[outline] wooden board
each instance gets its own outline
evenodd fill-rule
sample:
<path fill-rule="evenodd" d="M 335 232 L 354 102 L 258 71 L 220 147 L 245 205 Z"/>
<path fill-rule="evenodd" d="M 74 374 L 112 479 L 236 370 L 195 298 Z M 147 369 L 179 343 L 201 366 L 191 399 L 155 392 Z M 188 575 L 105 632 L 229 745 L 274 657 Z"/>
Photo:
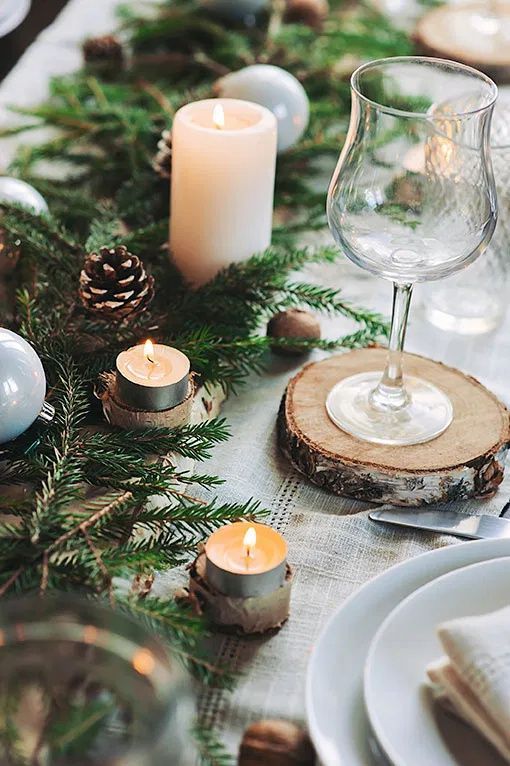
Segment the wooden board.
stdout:
<path fill-rule="evenodd" d="M 373 444 L 360 440 L 341 430 L 330 421 L 325 406 L 326 394 L 341 379 L 359 372 L 383 369 L 386 357 L 385 349 L 374 348 L 354 351 L 308 365 L 290 381 L 282 401 L 279 416 L 278 436 L 280 446 L 296 468 L 315 483 L 337 494 L 375 502 L 412 506 L 471 497 L 487 497 L 495 493 L 503 478 L 504 462 L 510 442 L 510 413 L 497 398 L 477 381 L 457 370 L 418 355 L 404 354 L 404 372 L 429 380 L 447 393 L 453 404 L 454 420 L 448 429 L 436 439 L 423 444 L 399 447 Z"/>
<path fill-rule="evenodd" d="M 510 49 L 506 41 L 510 33 L 510 6 L 506 1 L 490 3 L 486 0 L 443 5 L 424 14 L 417 24 L 414 35 L 415 41 L 421 52 L 427 55 L 458 61 L 481 70 L 490 76 L 498 83 L 510 83 Z"/>

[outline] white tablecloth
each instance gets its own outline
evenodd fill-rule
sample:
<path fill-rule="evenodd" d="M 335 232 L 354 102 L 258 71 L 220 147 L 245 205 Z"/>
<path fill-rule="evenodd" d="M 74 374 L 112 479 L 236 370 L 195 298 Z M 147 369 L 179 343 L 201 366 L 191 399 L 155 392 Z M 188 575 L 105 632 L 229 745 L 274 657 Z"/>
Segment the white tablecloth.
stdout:
<path fill-rule="evenodd" d="M 277 636 L 258 640 L 242 640 L 230 637 L 216 639 L 217 656 L 231 663 L 245 675 L 233 693 L 212 690 L 202 695 L 201 710 L 205 721 L 216 728 L 234 753 L 244 728 L 250 721 L 269 716 L 304 720 L 304 681 L 307 658 L 319 631 L 332 611 L 360 584 L 392 564 L 429 549 L 456 542 L 451 538 L 385 529 L 370 523 L 366 515 L 367 504 L 332 496 L 310 484 L 295 473 L 277 451 L 275 440 L 275 419 L 285 384 L 300 363 L 269 358 L 267 375 L 251 378 L 242 394 L 227 401 L 223 409 L 233 431 L 233 439 L 215 449 L 212 459 L 202 468 L 227 480 L 221 493 L 226 499 L 242 501 L 255 495 L 271 512 L 271 522 L 284 533 L 289 543 L 290 559 L 296 570 L 291 618 Z M 53 25 L 42 33 L 0 87 L 0 119 L 3 124 L 12 119 L 6 110 L 8 104 L 29 105 L 45 97 L 50 75 L 74 71 L 81 63 L 79 44 L 85 35 L 109 32 L 114 28 L 114 9 L 120 0 L 72 0 Z M 426 323 L 415 305 L 408 334 L 407 350 L 432 356 L 476 376 L 510 405 L 508 386 L 510 347 L 510 327 L 508 321 L 494 334 L 472 338 L 445 333 Z M 342 288 L 346 298 L 388 314 L 391 297 L 389 284 L 366 276 L 345 260 L 336 265 L 311 269 L 308 277 Z M 509 477 L 494 500 L 464 504 L 462 509 L 498 513 L 510 496 Z M 168 595 L 182 574 L 174 572 L 158 576 L 154 592 Z M 4 173 L 19 138 L 0 143 L 0 171 Z M 338 319 L 324 322 L 327 333 L 336 335 L 350 329 L 346 321 Z"/>

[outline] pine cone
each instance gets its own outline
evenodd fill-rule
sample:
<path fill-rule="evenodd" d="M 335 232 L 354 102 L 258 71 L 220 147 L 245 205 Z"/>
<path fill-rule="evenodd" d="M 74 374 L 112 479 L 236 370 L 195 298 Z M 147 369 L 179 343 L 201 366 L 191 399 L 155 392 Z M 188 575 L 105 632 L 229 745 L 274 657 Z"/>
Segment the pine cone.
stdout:
<path fill-rule="evenodd" d="M 94 252 L 87 256 L 80 277 L 79 295 L 82 303 L 90 312 L 105 318 L 121 321 L 127 318 L 131 319 L 146 310 L 154 297 L 154 278 L 147 274 L 141 261 L 137 256 L 130 254 L 125 246 L 118 246 L 110 249 L 103 246 L 98 253 Z"/>
<path fill-rule="evenodd" d="M 123 47 L 118 38 L 112 35 L 105 35 L 87 39 L 83 45 L 83 55 L 86 63 L 100 69 L 106 70 L 112 73 L 122 69 L 124 62 L 124 52 Z"/>
<path fill-rule="evenodd" d="M 287 4 L 284 18 L 286 22 L 293 23 L 302 23 L 318 30 L 322 25 L 322 23 L 329 13 L 329 5 L 328 0 L 287 0 Z"/>
<path fill-rule="evenodd" d="M 163 179 L 169 179 L 171 176 L 172 150 L 172 138 L 171 131 L 167 130 L 164 130 L 157 145 L 158 151 L 152 161 L 152 166 L 156 173 Z"/>

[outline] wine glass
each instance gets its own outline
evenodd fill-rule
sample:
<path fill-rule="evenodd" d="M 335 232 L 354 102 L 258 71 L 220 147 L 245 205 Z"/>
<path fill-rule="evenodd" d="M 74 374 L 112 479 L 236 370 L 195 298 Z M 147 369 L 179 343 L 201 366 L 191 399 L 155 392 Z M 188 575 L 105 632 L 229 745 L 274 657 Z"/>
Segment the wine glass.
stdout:
<path fill-rule="evenodd" d="M 421 294 L 426 319 L 434 325 L 444 330 L 461 334 L 476 335 L 492 331 L 501 324 L 507 310 L 510 276 L 510 94 L 506 88 L 500 92 L 494 111 L 491 127 L 491 155 L 498 201 L 498 222 L 490 244 L 483 258 L 478 259 L 473 265 L 447 279 L 438 286 L 431 283 Z M 429 161 L 433 161 L 433 151 Z"/>
<path fill-rule="evenodd" d="M 365 441 L 393 445 L 414 444 L 429 441 L 443 432 L 452 421 L 453 411 L 448 395 L 427 380 L 402 374 L 402 355 L 413 283 L 439 279 L 467 266 L 486 249 L 496 225 L 497 210 L 495 186 L 490 159 L 490 123 L 498 89 L 491 79 L 474 69 L 459 63 L 424 57 L 398 57 L 370 62 L 357 69 L 351 77 L 352 107 L 348 134 L 329 188 L 327 208 L 329 226 L 338 244 L 355 264 L 394 283 L 393 311 L 386 370 L 360 373 L 341 380 L 328 394 L 326 405 L 329 416 L 338 427 Z"/>

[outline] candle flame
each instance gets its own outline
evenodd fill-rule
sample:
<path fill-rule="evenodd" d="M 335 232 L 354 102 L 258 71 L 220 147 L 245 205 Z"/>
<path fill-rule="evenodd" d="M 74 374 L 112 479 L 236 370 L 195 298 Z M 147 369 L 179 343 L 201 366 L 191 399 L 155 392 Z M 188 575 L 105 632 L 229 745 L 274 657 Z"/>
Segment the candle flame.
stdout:
<path fill-rule="evenodd" d="M 136 650 L 132 658 L 132 666 L 139 674 L 147 676 L 152 673 L 156 665 L 155 658 L 152 652 L 146 648 L 141 648 Z"/>
<path fill-rule="evenodd" d="M 223 129 L 225 126 L 225 115 L 224 110 L 221 104 L 217 104 L 213 110 L 213 123 L 215 127 L 219 130 Z"/>
<path fill-rule="evenodd" d="M 144 355 L 147 360 L 148 361 L 154 363 L 154 346 L 151 340 L 147 339 L 144 345 Z"/>
<path fill-rule="evenodd" d="M 243 539 L 243 544 L 246 550 L 246 556 L 248 557 L 252 554 L 252 549 L 256 546 L 257 536 L 256 531 L 254 527 L 250 526 L 246 532 Z"/>

